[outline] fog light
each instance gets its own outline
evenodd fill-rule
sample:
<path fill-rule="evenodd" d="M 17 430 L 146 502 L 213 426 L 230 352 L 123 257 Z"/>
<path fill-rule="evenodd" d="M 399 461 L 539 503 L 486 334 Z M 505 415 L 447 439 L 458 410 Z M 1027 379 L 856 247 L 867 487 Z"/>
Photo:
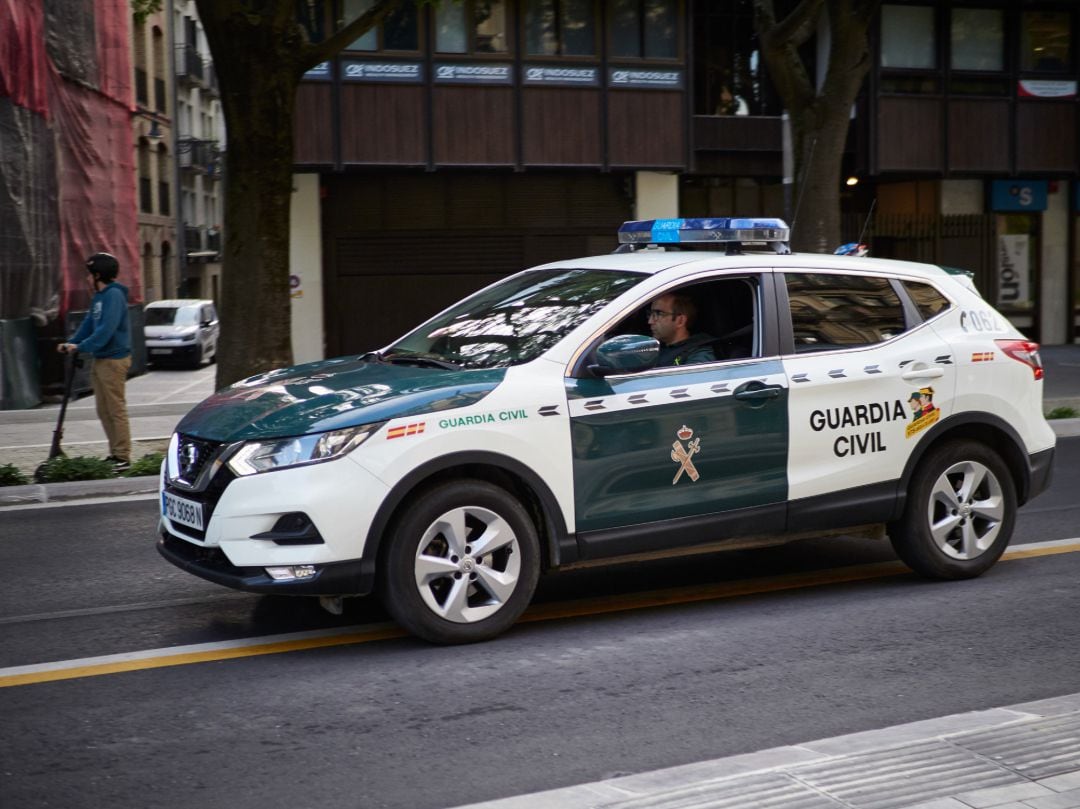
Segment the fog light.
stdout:
<path fill-rule="evenodd" d="M 269 567 L 265 568 L 268 575 L 276 581 L 288 581 L 309 578 L 315 576 L 316 570 L 315 565 L 297 565 L 295 566 L 283 566 Z"/>

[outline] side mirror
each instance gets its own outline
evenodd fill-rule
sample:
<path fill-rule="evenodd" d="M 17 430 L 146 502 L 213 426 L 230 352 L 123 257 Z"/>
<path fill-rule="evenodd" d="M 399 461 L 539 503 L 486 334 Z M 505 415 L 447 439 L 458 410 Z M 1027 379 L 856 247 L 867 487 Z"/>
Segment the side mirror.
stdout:
<path fill-rule="evenodd" d="M 603 342 L 595 351 L 595 364 L 589 365 L 589 371 L 598 376 L 605 376 L 620 373 L 631 373 L 648 369 L 654 366 L 659 356 L 659 343 L 655 338 L 638 335 L 619 335 Z"/>

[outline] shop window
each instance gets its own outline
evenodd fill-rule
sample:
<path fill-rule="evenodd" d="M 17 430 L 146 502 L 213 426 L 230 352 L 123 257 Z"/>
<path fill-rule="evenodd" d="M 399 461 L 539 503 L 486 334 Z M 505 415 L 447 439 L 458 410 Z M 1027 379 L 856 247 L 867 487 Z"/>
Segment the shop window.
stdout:
<path fill-rule="evenodd" d="M 676 0 L 613 0 L 611 7 L 611 37 L 612 55 L 617 58 L 675 59 L 678 55 L 678 26 Z"/>
<path fill-rule="evenodd" d="M 526 0 L 524 20 L 526 51 L 529 56 L 596 56 L 596 26 L 594 0 Z"/>
<path fill-rule="evenodd" d="M 1021 18 L 1021 41 L 1020 66 L 1022 71 L 1039 72 L 1068 72 L 1072 67 L 1071 45 L 1071 13 L 1067 11 L 1024 11 Z"/>
<path fill-rule="evenodd" d="M 780 115 L 783 106 L 766 75 L 754 24 L 754 5 L 752 0 L 730 0 L 722 3 L 694 4 L 692 28 L 694 53 L 700 56 L 694 60 L 694 113 L 700 115 Z M 810 48 L 803 56 L 807 58 L 809 75 L 815 75 L 814 50 Z"/>
<path fill-rule="evenodd" d="M 404 0 L 398 8 L 386 16 L 381 24 L 374 27 L 348 45 L 347 50 L 360 51 L 419 51 L 419 30 L 417 9 L 414 0 Z M 344 19 L 350 22 L 354 20 L 371 7 L 375 0 L 344 0 Z"/>
<path fill-rule="evenodd" d="M 953 8 L 951 22 L 951 53 L 950 66 L 952 70 L 987 71 L 1000 71 L 1004 69 L 1004 37 L 1003 10 L 997 9 Z"/>
<path fill-rule="evenodd" d="M 882 68 L 921 69 L 935 69 L 937 65 L 934 8 L 927 6 L 908 6 L 884 5 L 881 12 L 881 46 L 880 63 Z"/>
<path fill-rule="evenodd" d="M 435 11 L 436 51 L 440 53 L 507 53 L 507 16 L 505 0 L 463 0 L 463 2 L 442 2 Z"/>

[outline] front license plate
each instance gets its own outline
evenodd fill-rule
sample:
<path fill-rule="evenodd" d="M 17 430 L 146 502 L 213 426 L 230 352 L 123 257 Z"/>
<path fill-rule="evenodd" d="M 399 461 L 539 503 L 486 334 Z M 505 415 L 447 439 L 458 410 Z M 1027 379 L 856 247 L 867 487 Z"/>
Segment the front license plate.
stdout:
<path fill-rule="evenodd" d="M 203 513 L 203 504 L 177 496 L 167 492 L 162 492 L 162 514 L 172 522 L 178 523 L 201 531 L 204 530 Z"/>
<path fill-rule="evenodd" d="M 172 353 L 172 349 L 164 348 L 152 348 L 149 352 L 153 355 L 166 355 Z"/>

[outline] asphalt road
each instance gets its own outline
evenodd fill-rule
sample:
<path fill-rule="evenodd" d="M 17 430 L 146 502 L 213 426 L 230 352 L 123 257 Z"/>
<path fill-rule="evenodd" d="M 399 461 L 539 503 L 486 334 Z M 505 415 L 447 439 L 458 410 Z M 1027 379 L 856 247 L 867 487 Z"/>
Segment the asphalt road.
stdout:
<path fill-rule="evenodd" d="M 561 606 L 568 616 L 524 623 L 493 643 L 440 649 L 402 638 L 168 666 L 0 688 L 0 807 L 315 807 L 447 807 L 949 714 L 1080 691 L 1075 615 L 1080 611 L 1080 552 L 1003 561 L 977 581 L 932 584 L 908 575 L 856 574 L 852 582 L 828 583 L 833 571 L 895 560 L 888 543 L 830 539 L 776 548 L 586 570 L 552 576 L 543 583 L 534 617 Z M 330 616 L 312 603 L 232 593 L 174 570 L 153 549 L 155 500 L 0 512 L 0 668 L 213 643 L 232 649 L 242 639 L 384 623 L 385 618 L 375 601 L 352 602 L 343 617 Z M 1053 487 L 1021 513 L 1013 545 L 1080 536 L 1080 439 L 1060 439 Z M 692 586 L 714 589 L 700 600 L 669 606 L 650 605 L 646 594 L 669 587 L 693 595 Z M 724 598 L 723 582 L 763 580 L 757 594 Z M 811 586 L 791 587 L 790 573 L 821 570 Z"/>

